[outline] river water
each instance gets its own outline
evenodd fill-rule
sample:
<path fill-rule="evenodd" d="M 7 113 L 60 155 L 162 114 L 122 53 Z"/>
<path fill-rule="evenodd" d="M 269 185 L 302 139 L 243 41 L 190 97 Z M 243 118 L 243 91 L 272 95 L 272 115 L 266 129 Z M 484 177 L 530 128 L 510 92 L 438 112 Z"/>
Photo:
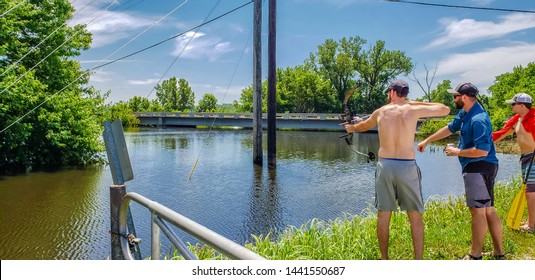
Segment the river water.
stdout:
<path fill-rule="evenodd" d="M 243 243 L 251 239 L 251 234 L 264 234 L 271 230 L 281 230 L 290 226 L 300 226 L 314 218 L 325 220 L 335 219 L 346 214 L 358 214 L 370 208 L 374 200 L 374 180 L 375 164 L 349 148 L 337 132 L 277 131 L 277 167 L 274 171 L 267 168 L 267 156 L 264 156 L 264 167 L 255 166 L 253 162 L 251 130 L 206 130 L 175 128 L 143 128 L 138 131 L 124 133 L 134 173 L 134 179 L 126 183 L 128 192 L 135 192 L 158 202 L 238 243 Z M 113 183 L 108 166 L 79 169 L 69 169 L 51 172 L 35 172 L 25 175 L 0 178 L 0 259 L 107 259 L 111 255 L 109 231 L 109 186 Z M 449 195 L 462 196 L 464 192 L 458 159 L 444 156 L 442 146 L 430 145 L 424 153 L 417 153 L 417 163 L 421 167 L 424 199 L 441 199 Z M 142 257 L 150 257 L 150 212 L 133 202 L 131 208 L 138 237 L 142 237 L 141 249 Z M 508 180 L 519 174 L 518 155 L 498 154 L 500 161 L 498 181 Z M 354 146 L 359 153 L 378 152 L 378 136 L 372 132 L 354 135 Z M 169 242 L 162 235 L 162 254 L 169 253 Z M 180 236 L 191 243 L 195 240 L 179 232 Z M 200 160 L 191 174 L 196 159 Z"/>

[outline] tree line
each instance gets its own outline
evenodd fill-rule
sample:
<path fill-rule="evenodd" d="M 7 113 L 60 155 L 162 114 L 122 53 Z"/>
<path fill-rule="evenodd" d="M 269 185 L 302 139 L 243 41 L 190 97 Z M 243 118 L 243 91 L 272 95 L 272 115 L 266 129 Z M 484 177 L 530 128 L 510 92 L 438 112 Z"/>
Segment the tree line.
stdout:
<path fill-rule="evenodd" d="M 0 0 L 0 12 L 19 5 L 0 18 L 0 174 L 5 174 L 61 166 L 76 166 L 103 162 L 104 145 L 101 140 L 102 124 L 105 120 L 121 119 L 125 125 L 136 125 L 138 121 L 131 112 L 140 111 L 155 111 L 252 112 L 253 89 L 251 85 L 243 89 L 239 99 L 232 104 L 219 104 L 216 97 L 209 93 L 204 94 L 195 106 L 195 94 L 185 79 L 173 77 L 155 86 L 156 100 L 137 96 L 125 102 L 105 103 L 111 92 L 102 93 L 88 84 L 91 73 L 82 70 L 80 62 L 75 59 L 84 50 L 89 49 L 92 38 L 84 25 L 69 26 L 65 23 L 73 17 L 74 9 L 68 0 L 46 1 L 34 1 Z M 356 36 L 338 40 L 326 39 L 301 65 L 277 69 L 276 76 L 277 100 L 277 112 L 322 113 L 342 113 L 345 107 L 360 113 L 369 113 L 387 102 L 385 89 L 390 80 L 408 75 L 416 66 L 403 51 L 386 49 L 386 42 L 380 40 L 368 47 L 365 39 Z M 535 62 L 529 62 L 526 67 L 516 66 L 509 72 L 498 75 L 489 90 L 490 95 L 482 95 L 480 101 L 489 112 L 494 128 L 499 129 L 512 113 L 510 106 L 505 106 L 503 102 L 519 92 L 535 95 Z M 453 107 L 453 97 L 445 91 L 452 86 L 450 80 L 443 80 L 433 90 L 431 85 L 422 99 L 433 102 L 440 102 Z M 263 93 L 263 110 L 267 112 L 267 80 L 262 83 Z"/>

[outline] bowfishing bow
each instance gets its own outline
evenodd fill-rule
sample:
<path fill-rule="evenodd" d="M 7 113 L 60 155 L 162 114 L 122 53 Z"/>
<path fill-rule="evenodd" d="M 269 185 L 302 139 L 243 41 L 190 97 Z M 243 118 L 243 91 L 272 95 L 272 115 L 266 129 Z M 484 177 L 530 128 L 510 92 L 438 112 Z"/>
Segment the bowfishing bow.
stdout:
<path fill-rule="evenodd" d="M 355 124 L 355 118 L 357 117 L 355 114 L 347 105 L 349 98 L 359 85 L 356 85 L 347 92 L 345 97 L 343 106 L 344 108 L 344 113 L 339 116 L 341 127 L 345 124 Z M 349 147 L 357 154 L 363 156 L 367 158 L 367 162 L 374 161 L 376 157 L 374 153 L 370 151 L 366 154 L 357 150 L 353 144 L 353 137 L 354 133 L 350 132 L 343 135 L 339 136 L 339 138 L 343 138 Z M 370 117 L 370 115 L 362 116 L 362 120 L 366 119 Z"/>

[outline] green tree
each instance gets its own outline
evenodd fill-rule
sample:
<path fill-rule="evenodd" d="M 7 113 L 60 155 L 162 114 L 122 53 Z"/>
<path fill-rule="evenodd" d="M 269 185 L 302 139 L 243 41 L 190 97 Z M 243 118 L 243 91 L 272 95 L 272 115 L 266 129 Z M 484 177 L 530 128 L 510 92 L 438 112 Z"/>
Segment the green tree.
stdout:
<path fill-rule="evenodd" d="M 499 75 L 495 78 L 495 83 L 487 89 L 492 95 L 488 102 L 489 110 L 491 113 L 491 121 L 494 129 L 500 129 L 507 120 L 513 113 L 510 106 L 506 106 L 505 100 L 511 99 L 516 94 L 522 92 L 529 94 L 533 97 L 535 96 L 535 62 L 530 62 L 526 67 L 518 66 L 513 68 L 513 71 Z"/>
<path fill-rule="evenodd" d="M 236 107 L 239 112 L 253 112 L 253 85 L 249 85 L 249 86 L 243 89 L 242 90 L 239 101 L 234 101 L 234 107 Z M 267 101 L 266 103 L 267 97 L 267 82 L 266 80 L 262 82 L 262 112 L 267 112 Z"/>
<path fill-rule="evenodd" d="M 329 80 L 336 91 L 340 104 L 344 104 L 347 98 L 346 94 L 351 93 L 353 98 L 349 100 L 349 106 L 360 113 L 370 112 L 383 105 L 386 100 L 386 95 L 384 91 L 389 81 L 400 75 L 406 75 L 412 70 L 413 66 L 410 58 L 406 56 L 404 52 L 386 49 L 384 41 L 377 41 L 371 49 L 367 50 L 362 50 L 362 46 L 367 41 L 359 37 L 350 37 L 349 39 L 343 38 L 338 42 L 328 38 L 323 45 L 318 46 L 318 52 L 309 56 L 305 63 L 309 67 L 315 69 L 321 74 Z"/>
<path fill-rule="evenodd" d="M 444 104 L 450 107 L 450 115 L 454 115 L 458 113 L 459 109 L 456 108 L 453 99 L 454 101 L 453 95 L 447 92 L 447 90 L 452 88 L 451 85 L 451 81 L 449 80 L 443 80 L 442 82 L 438 84 L 436 89 L 432 90 L 429 95 L 433 98 L 430 102 L 436 102 Z"/>
<path fill-rule="evenodd" d="M 339 112 L 340 102 L 337 100 L 336 93 L 327 79 L 307 66 L 296 66 L 298 67 L 284 69 L 280 68 L 277 69 L 277 79 L 276 83 L 277 93 L 277 112 L 291 112 L 310 113 L 315 112 L 319 113 L 332 112 Z M 241 112 L 252 112 L 253 108 L 253 90 L 252 85 L 242 90 L 239 102 L 234 101 L 234 107 Z M 263 92 L 262 96 L 263 112 L 267 112 L 267 80 L 262 83 Z"/>
<path fill-rule="evenodd" d="M 209 93 L 205 94 L 199 102 L 198 109 L 199 111 L 204 112 L 215 112 L 217 107 L 217 98 L 212 94 Z"/>
<path fill-rule="evenodd" d="M 330 81 L 324 78 L 316 72 L 304 66 L 298 66 L 294 68 L 277 69 L 277 95 L 279 96 L 280 104 L 277 104 L 277 112 L 300 112 L 305 113 L 322 112 L 322 113 L 338 111 L 339 105 L 336 94 L 331 85 Z"/>
<path fill-rule="evenodd" d="M 159 84 L 155 87 L 158 100 L 165 110 L 174 111 L 183 111 L 192 110 L 194 107 L 195 99 L 195 95 L 188 83 L 185 79 L 179 79 L 177 83 L 176 76 L 169 79 L 164 81 L 163 81 L 161 85 Z"/>
<path fill-rule="evenodd" d="M 132 112 L 138 112 L 149 111 L 151 104 L 149 99 L 145 97 L 135 96 L 131 98 L 130 98 L 128 102 L 128 106 Z"/>
<path fill-rule="evenodd" d="M 355 84 L 353 80 L 357 72 L 357 66 L 362 59 L 362 46 L 367 41 L 357 36 L 358 37 L 342 38 L 338 43 L 332 39 L 327 39 L 323 45 L 319 45 L 317 53 L 311 53 L 305 63 L 306 66 L 318 72 L 330 81 L 337 94 L 341 105 L 344 101 L 346 94 L 351 88 Z"/>
<path fill-rule="evenodd" d="M 118 118 L 121 120 L 123 127 L 130 127 L 139 125 L 140 121 L 135 117 L 134 112 L 131 108 L 130 102 L 121 101 L 116 103 L 108 105 L 109 116 L 108 119 L 110 120 L 114 120 Z"/>
<path fill-rule="evenodd" d="M 89 164 L 99 161 L 103 145 L 100 139 L 101 135 L 105 96 L 86 85 L 89 77 L 72 57 L 79 55 L 81 50 L 88 49 L 91 41 L 91 36 L 82 25 L 69 26 L 65 23 L 71 18 L 74 10 L 69 1 L 65 0 L 49 1 L 28 1 L 0 0 L 0 7 L 17 7 L 0 18 L 0 97 L 0 172 L 5 173 L 26 171 L 38 168 Z"/>

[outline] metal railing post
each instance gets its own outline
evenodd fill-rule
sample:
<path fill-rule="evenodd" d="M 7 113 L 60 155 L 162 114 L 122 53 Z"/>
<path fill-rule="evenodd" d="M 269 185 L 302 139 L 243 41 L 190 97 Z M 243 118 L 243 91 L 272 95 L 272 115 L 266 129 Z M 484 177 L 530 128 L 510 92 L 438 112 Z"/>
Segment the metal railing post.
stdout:
<path fill-rule="evenodd" d="M 116 251 L 121 250 L 120 246 L 115 248 L 116 244 L 114 238 L 120 238 L 119 231 L 114 229 L 116 227 L 114 223 L 119 220 L 119 211 L 115 212 L 113 209 L 120 208 L 122 200 L 126 194 L 126 186 L 124 185 L 125 181 L 129 180 L 134 177 L 131 171 L 129 158 L 126 149 L 126 145 L 120 119 L 117 119 L 113 124 L 108 121 L 104 121 L 104 129 L 103 136 L 113 181 L 115 185 L 110 188 L 110 217 L 111 225 L 110 234 L 111 232 L 112 259 L 120 256 Z M 133 220 L 130 209 L 129 207 L 127 213 L 128 226 L 129 232 L 135 236 L 136 234 Z M 134 245 L 135 250 L 134 255 L 136 259 L 141 260 L 141 255 L 139 246 L 136 242 Z M 123 166 L 121 163 L 121 155 L 124 162 L 125 160 L 128 166 Z M 116 192 L 114 190 L 116 186 L 120 186 L 122 190 Z M 120 143 L 122 149 L 120 152 L 117 142 Z M 124 174 L 123 169 L 126 168 L 128 174 Z M 123 258 L 117 258 L 119 259 L 123 259 L 127 257 L 123 256 Z M 116 197 L 112 198 L 112 196 L 118 196 Z"/>
<path fill-rule="evenodd" d="M 152 210 L 151 212 L 151 259 L 154 260 L 159 260 L 160 258 L 160 229 L 156 223 L 157 214 L 156 216 Z"/>
<path fill-rule="evenodd" d="M 124 260 L 125 258 L 122 253 L 121 246 L 120 224 L 119 220 L 121 205 L 123 198 L 126 194 L 125 185 L 110 185 L 110 220 L 111 250 L 111 260 Z"/>

